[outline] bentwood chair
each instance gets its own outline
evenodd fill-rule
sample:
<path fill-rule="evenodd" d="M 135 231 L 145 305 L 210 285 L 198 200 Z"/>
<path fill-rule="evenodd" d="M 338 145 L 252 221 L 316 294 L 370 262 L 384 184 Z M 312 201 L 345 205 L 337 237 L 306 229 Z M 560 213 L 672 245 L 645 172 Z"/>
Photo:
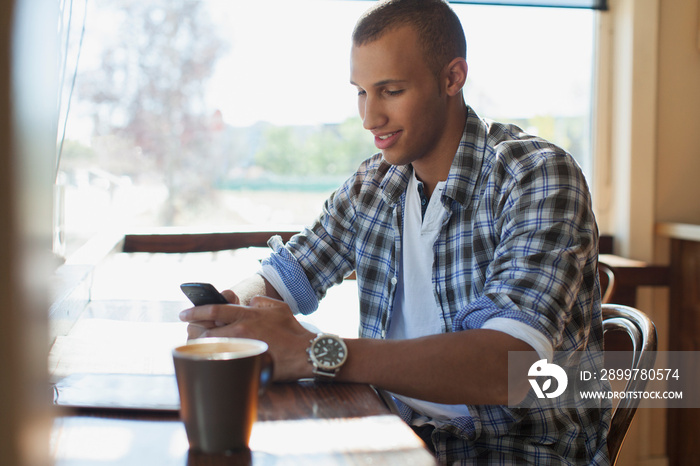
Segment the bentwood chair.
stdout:
<path fill-rule="evenodd" d="M 646 370 L 653 369 L 655 363 L 657 346 L 657 338 L 655 325 L 644 313 L 632 307 L 613 304 L 602 304 L 604 336 L 610 332 L 625 332 L 631 341 L 633 358 L 630 367 L 632 369 Z M 625 398 L 614 408 L 607 440 L 611 466 L 615 464 L 620 450 L 640 401 L 634 398 Z M 632 378 L 626 384 L 624 391 L 643 391 L 647 382 L 646 378 Z"/>
<path fill-rule="evenodd" d="M 601 301 L 603 304 L 611 302 L 611 298 L 615 290 L 615 276 L 613 271 L 610 267 L 603 263 L 599 263 L 598 266 L 601 293 L 602 293 Z"/>

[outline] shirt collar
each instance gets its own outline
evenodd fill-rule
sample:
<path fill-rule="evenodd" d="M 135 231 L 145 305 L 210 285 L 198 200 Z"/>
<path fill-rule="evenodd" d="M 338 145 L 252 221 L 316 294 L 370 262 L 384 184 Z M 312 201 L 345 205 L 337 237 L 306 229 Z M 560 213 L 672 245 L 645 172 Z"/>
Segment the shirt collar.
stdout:
<path fill-rule="evenodd" d="M 442 194 L 466 207 L 470 204 L 482 171 L 486 142 L 487 129 L 485 124 L 474 111 L 471 107 L 467 107 L 467 116 L 464 131 L 450 169 L 444 190 Z"/>
<path fill-rule="evenodd" d="M 412 172 L 412 167 L 409 165 L 394 166 L 383 160 L 382 163 L 388 165 L 389 167 L 380 185 L 380 189 L 385 201 L 391 205 L 396 204 L 399 200 L 401 196 L 405 191 Z"/>

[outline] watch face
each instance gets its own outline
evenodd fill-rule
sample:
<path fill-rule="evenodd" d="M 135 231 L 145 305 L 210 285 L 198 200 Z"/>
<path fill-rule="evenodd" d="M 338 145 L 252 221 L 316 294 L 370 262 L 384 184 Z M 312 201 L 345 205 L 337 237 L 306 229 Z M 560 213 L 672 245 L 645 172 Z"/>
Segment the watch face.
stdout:
<path fill-rule="evenodd" d="M 345 359 L 347 353 L 345 344 L 342 340 L 336 337 L 324 335 L 315 341 L 311 353 L 312 358 L 315 359 L 317 365 L 324 369 L 334 369 L 342 365 Z"/>

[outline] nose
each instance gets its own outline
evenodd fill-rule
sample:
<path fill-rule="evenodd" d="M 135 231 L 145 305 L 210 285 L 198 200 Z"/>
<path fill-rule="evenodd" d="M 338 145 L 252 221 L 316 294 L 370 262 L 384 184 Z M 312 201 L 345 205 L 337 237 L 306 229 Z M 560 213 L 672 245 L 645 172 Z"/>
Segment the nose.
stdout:
<path fill-rule="evenodd" d="M 359 108 L 360 116 L 363 122 L 363 127 L 368 130 L 371 130 L 379 128 L 386 124 L 387 118 L 381 102 L 369 95 L 366 95 L 360 99 Z"/>

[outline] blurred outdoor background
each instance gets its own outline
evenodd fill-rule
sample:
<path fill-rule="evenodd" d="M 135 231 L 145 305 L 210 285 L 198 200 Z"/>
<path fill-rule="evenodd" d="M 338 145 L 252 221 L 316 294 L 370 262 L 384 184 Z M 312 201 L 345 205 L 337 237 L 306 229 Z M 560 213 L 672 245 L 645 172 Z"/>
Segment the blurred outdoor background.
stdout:
<path fill-rule="evenodd" d="M 64 1 L 62 7 L 62 51 L 56 174 L 54 252 L 65 257 L 97 233 L 114 230 L 130 231 L 163 226 L 226 230 L 307 224 L 319 213 L 324 199 L 366 158 L 376 152 L 371 135 L 363 129 L 356 109 L 356 90 L 349 83 L 349 57 L 352 27 L 371 2 L 344 0 L 233 0 L 113 0 L 109 2 Z M 465 91 L 466 101 L 483 117 L 517 124 L 526 130 L 552 140 L 572 153 L 587 174 L 591 174 L 591 111 L 595 17 L 592 10 L 462 5 L 452 5 L 462 21 L 467 36 L 469 75 Z"/>

